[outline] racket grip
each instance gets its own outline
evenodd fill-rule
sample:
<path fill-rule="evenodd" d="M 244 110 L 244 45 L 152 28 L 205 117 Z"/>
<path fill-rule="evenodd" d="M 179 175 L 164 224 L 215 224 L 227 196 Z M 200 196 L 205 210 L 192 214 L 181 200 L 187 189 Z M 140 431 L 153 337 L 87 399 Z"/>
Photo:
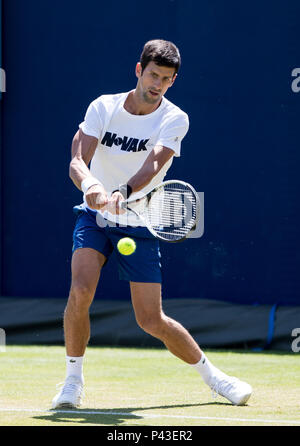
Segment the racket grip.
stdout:
<path fill-rule="evenodd" d="M 119 202 L 119 209 L 126 209 L 127 202 L 126 201 L 123 201 Z"/>

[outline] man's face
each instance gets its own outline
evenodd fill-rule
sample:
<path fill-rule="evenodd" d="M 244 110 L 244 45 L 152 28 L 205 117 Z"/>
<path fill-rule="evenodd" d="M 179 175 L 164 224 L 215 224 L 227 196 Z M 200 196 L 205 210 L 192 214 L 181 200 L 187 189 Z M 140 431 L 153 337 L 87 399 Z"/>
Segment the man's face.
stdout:
<path fill-rule="evenodd" d="M 148 63 L 143 72 L 142 73 L 142 68 L 140 63 L 137 64 L 136 69 L 136 74 L 138 78 L 137 90 L 147 104 L 154 104 L 160 102 L 162 97 L 166 92 L 170 86 L 172 86 L 176 78 L 175 69 L 171 67 L 159 66 L 152 61 Z"/>

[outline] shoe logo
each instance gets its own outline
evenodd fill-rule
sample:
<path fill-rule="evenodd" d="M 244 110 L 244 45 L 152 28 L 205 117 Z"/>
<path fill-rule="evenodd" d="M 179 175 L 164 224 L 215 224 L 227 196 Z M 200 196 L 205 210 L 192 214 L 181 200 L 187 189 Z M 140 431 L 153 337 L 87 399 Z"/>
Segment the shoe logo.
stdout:
<path fill-rule="evenodd" d="M 70 361 L 71 363 L 75 363 L 77 361 L 72 359 Z"/>

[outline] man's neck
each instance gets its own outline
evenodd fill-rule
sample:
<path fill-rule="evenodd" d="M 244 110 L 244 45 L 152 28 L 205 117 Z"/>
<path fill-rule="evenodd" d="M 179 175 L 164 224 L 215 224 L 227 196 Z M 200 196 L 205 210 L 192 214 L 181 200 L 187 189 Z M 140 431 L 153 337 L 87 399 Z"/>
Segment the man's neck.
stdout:
<path fill-rule="evenodd" d="M 148 104 L 144 101 L 140 99 L 138 94 L 136 90 L 135 90 L 131 92 L 130 92 L 127 97 L 124 104 L 124 107 L 126 111 L 134 115 L 144 115 L 149 114 L 153 112 L 160 106 L 161 102 L 161 101 L 155 104 Z"/>

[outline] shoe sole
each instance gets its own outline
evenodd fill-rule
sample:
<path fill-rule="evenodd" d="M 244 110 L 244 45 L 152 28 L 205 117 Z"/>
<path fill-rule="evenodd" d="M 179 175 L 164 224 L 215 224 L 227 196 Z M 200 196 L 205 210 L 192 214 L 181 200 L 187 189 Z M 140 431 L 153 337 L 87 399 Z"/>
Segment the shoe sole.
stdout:
<path fill-rule="evenodd" d="M 52 407 L 53 410 L 58 409 L 76 409 L 80 407 L 81 405 L 81 403 L 75 404 L 69 403 L 71 402 L 64 402 L 66 403 L 61 403 L 57 405 L 54 407 Z"/>
<path fill-rule="evenodd" d="M 252 393 L 252 392 L 250 393 L 245 395 L 243 399 L 237 403 L 234 404 L 238 406 L 244 405 L 246 404 L 250 397 Z"/>

